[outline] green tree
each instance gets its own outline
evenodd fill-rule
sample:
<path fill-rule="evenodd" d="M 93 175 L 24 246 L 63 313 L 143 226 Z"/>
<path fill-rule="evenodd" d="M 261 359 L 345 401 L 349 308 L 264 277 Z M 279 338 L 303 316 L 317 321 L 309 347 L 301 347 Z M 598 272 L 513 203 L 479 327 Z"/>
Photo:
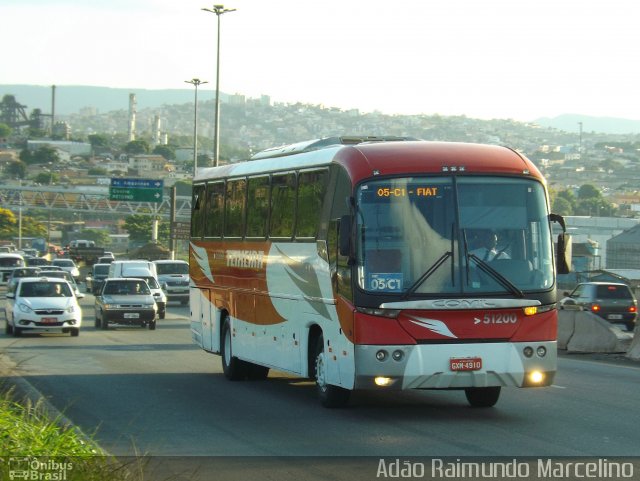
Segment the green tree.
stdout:
<path fill-rule="evenodd" d="M 107 169 L 100 167 L 93 167 L 88 170 L 88 175 L 101 176 L 106 176 L 108 173 Z"/>
<path fill-rule="evenodd" d="M 107 246 L 110 242 L 109 233 L 107 230 L 99 229 L 85 229 L 81 231 L 80 236 L 82 239 L 91 240 L 95 242 L 96 246 Z"/>
<path fill-rule="evenodd" d="M 598 199 L 602 197 L 600 190 L 592 184 L 584 184 L 579 188 L 578 193 L 578 199 L 594 199 L 592 198 Z"/>
<path fill-rule="evenodd" d="M 44 185 L 47 185 L 59 183 L 60 177 L 59 179 L 59 174 L 52 172 L 41 172 L 33 178 L 34 182 Z"/>
<path fill-rule="evenodd" d="M 150 149 L 148 142 L 145 140 L 133 140 L 126 144 L 124 149 L 127 154 L 135 155 L 138 154 L 147 154 Z"/>
<path fill-rule="evenodd" d="M 15 162 L 11 162 L 6 168 L 7 174 L 12 178 L 17 178 L 24 179 L 26 175 L 27 170 L 27 166 L 25 162 L 20 160 Z"/>
<path fill-rule="evenodd" d="M 153 217 L 151 216 L 140 214 L 133 214 L 125 218 L 124 228 L 129 234 L 131 240 L 137 242 L 149 242 L 152 238 L 152 231 Z M 170 230 L 170 226 L 168 222 L 159 221 L 158 230 L 158 241 L 164 245 L 168 245 Z"/>
<path fill-rule="evenodd" d="M 571 203 L 565 198 L 561 197 L 556 197 L 553 203 L 552 210 L 554 213 L 565 216 L 573 214 L 573 207 Z"/>
<path fill-rule="evenodd" d="M 10 137 L 12 133 L 12 129 L 8 125 L 4 123 L 0 123 L 0 139 L 5 139 Z"/>
<path fill-rule="evenodd" d="M 54 148 L 47 146 L 42 146 L 33 152 L 29 154 L 25 154 L 24 159 L 21 151 L 20 159 L 29 164 L 46 164 L 51 163 L 53 164 L 59 162 L 59 157 L 57 152 Z"/>
<path fill-rule="evenodd" d="M 167 160 L 174 160 L 176 157 L 175 148 L 171 146 L 167 145 L 158 145 L 153 149 L 153 154 L 161 155 L 162 156 Z"/>
<path fill-rule="evenodd" d="M 96 148 L 103 147 L 107 147 L 109 144 L 109 140 L 106 135 L 100 134 L 92 134 L 88 136 L 88 139 L 91 144 L 92 148 L 95 150 Z"/>

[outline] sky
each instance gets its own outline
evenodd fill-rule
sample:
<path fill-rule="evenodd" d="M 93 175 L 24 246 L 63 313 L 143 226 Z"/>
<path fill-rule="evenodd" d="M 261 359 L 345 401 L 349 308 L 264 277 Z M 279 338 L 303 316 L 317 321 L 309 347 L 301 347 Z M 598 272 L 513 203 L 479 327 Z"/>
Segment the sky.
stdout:
<path fill-rule="evenodd" d="M 393 114 L 463 115 L 480 119 L 503 118 L 525 121 L 568 113 L 640 120 L 640 27 L 640 3 L 628 0 L 363 0 L 226 0 L 224 7 L 237 10 L 220 16 L 220 91 L 253 98 L 268 94 L 274 102 L 322 104 L 327 107 Z M 199 89 L 215 91 L 217 30 L 217 15 L 201 10 L 214 6 L 202 0 L 4 0 L 0 4 L 2 58 L 0 84 L 57 85 L 85 85 L 143 89 L 192 88 L 184 82 L 195 77 L 210 82 Z"/>

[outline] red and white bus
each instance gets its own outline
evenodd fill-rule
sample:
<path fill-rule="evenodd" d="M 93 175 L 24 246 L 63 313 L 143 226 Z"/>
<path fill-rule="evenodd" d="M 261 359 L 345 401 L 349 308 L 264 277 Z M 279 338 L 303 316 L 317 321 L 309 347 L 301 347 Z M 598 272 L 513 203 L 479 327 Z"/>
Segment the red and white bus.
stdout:
<path fill-rule="evenodd" d="M 221 355 L 224 374 L 231 380 L 265 378 L 270 368 L 314 379 L 322 404 L 330 408 L 346 404 L 352 390 L 461 389 L 472 406 L 494 406 L 503 386 L 530 387 L 551 385 L 556 371 L 557 299 L 555 273 L 568 271 L 570 240 L 561 217 L 550 213 L 545 180 L 533 163 L 513 150 L 497 146 L 370 137 L 366 138 L 331 138 L 272 149 L 256 154 L 250 161 L 200 170 L 194 179 L 190 253 L 192 339 L 206 351 Z M 555 251 L 550 224 L 555 220 L 564 228 Z M 482 256 L 475 243 L 488 234 L 492 244 Z"/>

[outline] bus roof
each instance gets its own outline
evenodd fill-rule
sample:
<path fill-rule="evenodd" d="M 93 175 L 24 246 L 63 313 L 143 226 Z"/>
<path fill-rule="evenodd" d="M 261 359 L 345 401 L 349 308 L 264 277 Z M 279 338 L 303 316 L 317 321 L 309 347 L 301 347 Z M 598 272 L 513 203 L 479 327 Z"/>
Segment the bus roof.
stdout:
<path fill-rule="evenodd" d="M 493 173 L 522 176 L 527 175 L 544 182 L 543 177 L 531 161 L 513 150 L 503 146 L 467 143 L 423 141 L 399 137 L 332 137 L 265 150 L 255 155 L 250 161 L 199 170 L 194 182 L 215 178 L 243 176 L 278 171 L 315 168 L 334 163 L 340 164 L 347 170 L 354 181 L 374 175 L 441 173 L 489 174 Z"/>

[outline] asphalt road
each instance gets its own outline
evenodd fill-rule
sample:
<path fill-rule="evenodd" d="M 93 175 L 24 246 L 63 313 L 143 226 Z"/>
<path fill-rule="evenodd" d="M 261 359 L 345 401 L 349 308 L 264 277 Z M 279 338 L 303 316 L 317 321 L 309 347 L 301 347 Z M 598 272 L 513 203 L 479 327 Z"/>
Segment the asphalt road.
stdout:
<path fill-rule="evenodd" d="M 638 447 L 640 365 L 629 363 L 622 365 L 590 360 L 585 356 L 561 356 L 555 384 L 547 389 L 504 389 L 496 408 L 470 409 L 462 391 L 434 391 L 394 393 L 372 392 L 355 393 L 348 409 L 328 410 L 319 406 L 312 382 L 273 371 L 265 381 L 228 382 L 223 376 L 219 357 L 205 353 L 191 343 L 187 307 L 169 305 L 167 319 L 160 321 L 157 330 L 121 327 L 104 331 L 93 328 L 92 295 L 84 298 L 84 322 L 79 338 L 56 334 L 28 335 L 18 339 L 0 334 L 0 361 L 29 382 L 73 422 L 114 455 L 191 456 L 255 456 L 270 460 L 291 456 L 339 456 L 349 473 L 348 457 L 538 456 L 593 456 L 597 457 L 636 456 Z M 319 467 L 317 479 L 326 479 L 326 473 Z"/>

